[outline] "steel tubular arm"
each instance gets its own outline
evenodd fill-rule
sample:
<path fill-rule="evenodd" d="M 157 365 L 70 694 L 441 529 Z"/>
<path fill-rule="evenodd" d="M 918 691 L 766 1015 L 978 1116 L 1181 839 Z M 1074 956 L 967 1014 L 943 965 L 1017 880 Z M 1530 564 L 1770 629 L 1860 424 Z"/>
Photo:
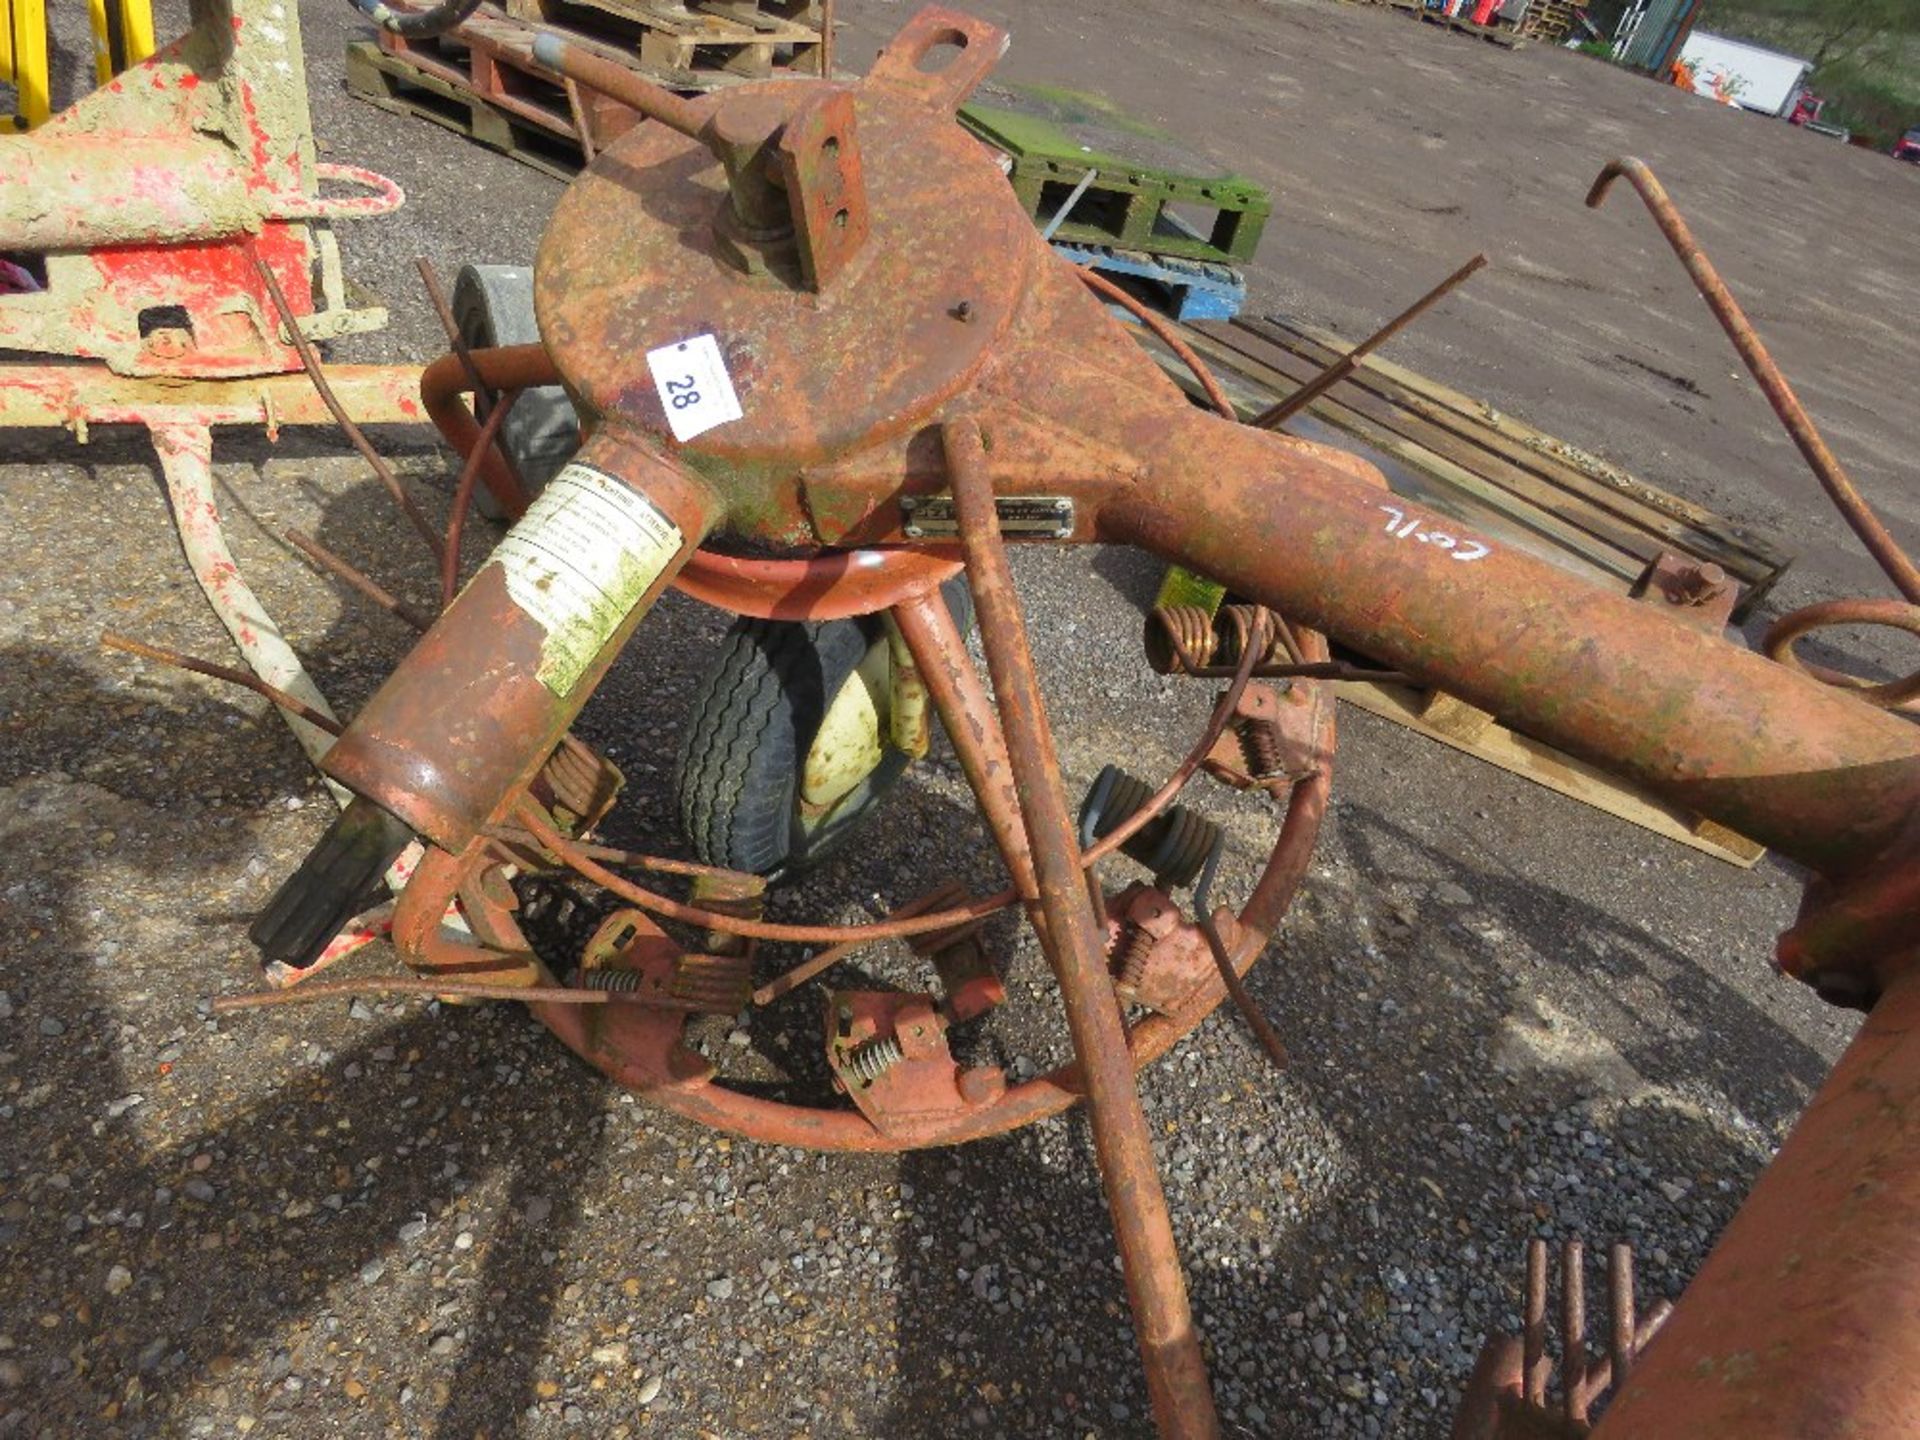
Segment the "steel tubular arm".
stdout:
<path fill-rule="evenodd" d="M 1425 515 L 1413 504 L 1360 483 L 1314 447 L 1190 413 L 1141 427 L 1135 440 L 1146 465 L 1141 481 L 1103 506 L 1100 538 L 1132 543 L 1192 568 L 1497 715 L 1521 731 L 1637 779 L 1676 802 L 1830 875 L 1846 875 L 1913 843 L 1920 806 L 1920 729 L 1729 643 L 1672 621 L 1655 606 L 1604 592 L 1532 558 Z"/>
<path fill-rule="evenodd" d="M 1893 1436 L 1920 1433 L 1920 1397 L 1912 1364 L 1920 1333 L 1920 1126 L 1920 975 L 1911 971 L 1887 992 L 1722 1237 L 1665 1327 L 1637 1361 L 1631 1381 L 1614 1401 L 1597 1434 L 1638 1440 L 1719 1436 L 1774 1440 L 1813 1436 Z"/>
<path fill-rule="evenodd" d="M 430 363 L 421 374 L 420 393 L 427 415 L 458 454 L 468 458 L 480 443 L 480 423 L 461 397 L 472 392 L 477 379 L 494 390 L 521 390 L 559 383 L 559 377 L 545 348 L 538 343 L 470 351 L 465 357 L 451 352 Z M 509 516 L 518 518 L 529 502 L 518 480 L 495 446 L 487 445 L 479 477 Z"/>

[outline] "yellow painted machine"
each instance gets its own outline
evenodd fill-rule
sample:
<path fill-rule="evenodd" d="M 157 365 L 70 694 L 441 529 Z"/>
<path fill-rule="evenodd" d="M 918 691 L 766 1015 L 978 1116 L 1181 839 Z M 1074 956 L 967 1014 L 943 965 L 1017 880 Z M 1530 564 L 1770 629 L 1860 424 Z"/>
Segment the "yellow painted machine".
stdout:
<path fill-rule="evenodd" d="M 51 114 L 50 49 L 45 0 L 4 0 L 5 25 L 0 27 L 0 76 L 16 90 L 16 113 L 7 118 L 14 129 L 30 129 L 48 120 Z M 86 0 L 93 51 L 95 83 L 101 86 L 131 65 L 144 61 L 155 50 L 151 0 Z"/>

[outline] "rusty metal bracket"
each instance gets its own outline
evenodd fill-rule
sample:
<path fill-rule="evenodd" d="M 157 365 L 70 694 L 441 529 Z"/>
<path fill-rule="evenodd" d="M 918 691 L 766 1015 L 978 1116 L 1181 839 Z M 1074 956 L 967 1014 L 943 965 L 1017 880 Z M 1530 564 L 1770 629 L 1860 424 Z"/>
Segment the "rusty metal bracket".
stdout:
<path fill-rule="evenodd" d="M 1651 562 L 1629 591 L 1632 598 L 1669 606 L 1674 617 L 1710 635 L 1719 636 L 1730 623 L 1740 598 L 1740 588 L 1719 565 L 1664 551 Z"/>
<path fill-rule="evenodd" d="M 1007 30 L 958 11 L 939 6 L 928 6 L 917 12 L 884 48 L 869 71 L 868 82 L 909 96 L 937 110 L 956 112 L 1006 53 L 1011 40 Z"/>
<path fill-rule="evenodd" d="M 992 1104 L 1004 1094 L 1007 1081 L 997 1066 L 961 1067 L 953 1058 L 945 1036 L 949 1022 L 931 996 L 896 992 L 839 991 L 825 996 L 827 1059 L 837 1084 L 879 1131 L 910 1136 L 946 1126 L 952 1116 Z"/>

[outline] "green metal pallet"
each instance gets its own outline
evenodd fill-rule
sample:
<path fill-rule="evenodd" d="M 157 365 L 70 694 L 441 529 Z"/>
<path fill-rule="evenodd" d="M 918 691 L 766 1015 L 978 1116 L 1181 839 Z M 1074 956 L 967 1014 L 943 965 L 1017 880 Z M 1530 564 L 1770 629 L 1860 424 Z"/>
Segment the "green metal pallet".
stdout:
<path fill-rule="evenodd" d="M 1084 143 L 1084 126 L 1033 112 L 973 103 L 960 111 L 961 122 L 972 134 L 1011 157 L 1011 185 L 1030 215 L 1043 227 L 1052 220 L 1091 169 L 1096 175 L 1053 238 L 1082 245 L 1100 245 L 1224 264 L 1244 263 L 1252 257 L 1272 206 L 1266 189 L 1237 175 L 1198 176 L 1141 162 L 1143 130 L 1122 136 L 1118 142 L 1137 155 L 1121 155 Z M 1099 116 L 1105 130 L 1130 127 L 1125 119 L 1108 110 Z"/>

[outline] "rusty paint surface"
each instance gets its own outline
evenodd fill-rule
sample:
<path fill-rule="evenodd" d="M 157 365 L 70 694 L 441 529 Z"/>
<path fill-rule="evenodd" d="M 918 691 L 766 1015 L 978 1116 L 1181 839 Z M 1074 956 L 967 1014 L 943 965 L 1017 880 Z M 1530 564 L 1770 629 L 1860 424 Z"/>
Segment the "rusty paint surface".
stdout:
<path fill-rule="evenodd" d="M 1595 1433 L 1636 1440 L 1708 1436 L 1760 1440 L 1920 1434 L 1920 1392 L 1912 1363 L 1920 1322 L 1920 1289 L 1913 1238 L 1920 1223 L 1920 1123 L 1920 975 L 1910 970 L 1887 992 L 1730 1225 Z"/>
<path fill-rule="evenodd" d="M 680 533 L 674 550 L 622 616 L 609 618 L 608 636 L 597 655 L 568 670 L 569 685 L 556 691 L 549 662 L 550 628 L 513 596 L 508 568 L 497 557 L 482 567 L 327 755 L 326 769 L 335 779 L 378 803 L 445 850 L 460 851 L 484 827 L 501 819 L 562 738 L 625 640 L 711 523 L 714 506 L 706 487 L 669 461 L 648 453 L 619 450 L 596 437 L 580 458 L 599 472 L 618 474 Z M 502 546 L 516 546 L 517 526 Z"/>
<path fill-rule="evenodd" d="M 117 376 L 102 365 L 7 364 L 0 372 L 0 427 L 81 429 L 84 425 L 175 420 L 207 426 L 262 426 L 272 432 L 282 425 L 328 425 L 334 422 L 305 376 L 291 373 L 232 379 Z M 329 365 L 327 375 L 344 408 L 361 424 L 421 423 L 428 415 L 419 395 L 420 370 L 415 366 Z"/>
<path fill-rule="evenodd" d="M 1094 1138 L 1158 1428 L 1164 1437 L 1202 1440 L 1220 1433 L 1197 1328 L 1191 1314 L 1168 1210 L 1126 1046 L 1125 1027 L 1106 968 L 1103 928 L 1091 905 L 1080 862 L 1079 847 L 995 514 L 979 428 L 965 418 L 949 422 L 944 435 L 962 542 L 1029 848 L 1053 966 L 1086 1090 Z"/>

